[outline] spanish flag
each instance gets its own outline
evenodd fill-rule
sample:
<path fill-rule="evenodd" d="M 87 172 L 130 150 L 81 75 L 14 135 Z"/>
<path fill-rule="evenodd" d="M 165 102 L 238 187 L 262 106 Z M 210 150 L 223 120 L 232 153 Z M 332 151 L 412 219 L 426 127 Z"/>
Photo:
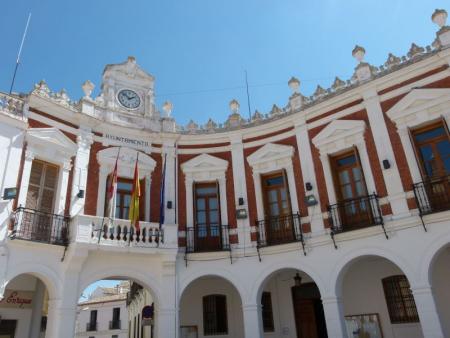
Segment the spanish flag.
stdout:
<path fill-rule="evenodd" d="M 130 206 L 129 214 L 129 218 L 131 222 L 131 225 L 135 227 L 137 233 L 138 232 L 140 231 L 139 218 L 139 211 L 140 189 L 140 185 L 138 165 L 138 157 L 136 160 L 134 174 L 132 192 Z"/>

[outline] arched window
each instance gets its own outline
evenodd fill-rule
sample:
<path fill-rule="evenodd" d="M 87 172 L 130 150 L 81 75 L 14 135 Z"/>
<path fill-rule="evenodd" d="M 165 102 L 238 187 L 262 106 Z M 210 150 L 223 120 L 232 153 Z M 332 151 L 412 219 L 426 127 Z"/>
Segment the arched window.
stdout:
<path fill-rule="evenodd" d="M 227 310 L 226 297 L 225 295 L 209 295 L 203 297 L 203 317 L 204 335 L 224 335 L 228 334 Z"/>
<path fill-rule="evenodd" d="M 390 319 L 392 324 L 405 323 L 419 322 L 419 319 L 413 295 L 407 278 L 403 275 L 395 275 L 382 279 L 383 286 Z"/>

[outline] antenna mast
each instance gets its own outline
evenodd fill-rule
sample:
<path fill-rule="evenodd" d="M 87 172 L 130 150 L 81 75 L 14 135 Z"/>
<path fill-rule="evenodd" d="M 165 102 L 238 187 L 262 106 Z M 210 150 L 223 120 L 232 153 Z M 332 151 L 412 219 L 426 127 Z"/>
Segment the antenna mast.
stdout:
<path fill-rule="evenodd" d="M 19 49 L 17 58 L 14 72 L 12 80 L 10 89 L 9 94 L 11 94 L 13 89 L 17 71 L 20 62 L 20 58 L 23 46 L 27 32 L 31 17 L 31 13 L 29 13 L 26 25 Z"/>
<path fill-rule="evenodd" d="M 248 108 L 249 118 L 249 122 L 251 122 L 251 110 L 250 101 L 249 88 L 248 83 L 247 72 L 245 69 L 245 76 L 246 86 L 247 98 Z"/>

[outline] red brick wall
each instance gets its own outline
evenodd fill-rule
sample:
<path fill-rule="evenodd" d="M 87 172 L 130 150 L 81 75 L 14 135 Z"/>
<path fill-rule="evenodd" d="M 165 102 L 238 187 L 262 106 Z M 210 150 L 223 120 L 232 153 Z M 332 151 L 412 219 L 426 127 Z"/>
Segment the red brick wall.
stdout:
<path fill-rule="evenodd" d="M 150 222 L 160 222 L 160 205 L 161 201 L 160 194 L 162 174 L 162 157 L 161 153 L 153 153 L 150 155 L 154 161 L 155 159 L 156 165 L 151 177 L 151 181 L 150 202 L 148 200 L 147 203 L 150 203 Z"/>
<path fill-rule="evenodd" d="M 99 181 L 99 172 L 100 168 L 96 157 L 98 152 L 106 148 L 105 146 L 98 142 L 94 142 L 91 146 L 89 162 L 88 171 L 86 191 L 85 198 L 85 214 L 96 216 L 97 201 Z"/>

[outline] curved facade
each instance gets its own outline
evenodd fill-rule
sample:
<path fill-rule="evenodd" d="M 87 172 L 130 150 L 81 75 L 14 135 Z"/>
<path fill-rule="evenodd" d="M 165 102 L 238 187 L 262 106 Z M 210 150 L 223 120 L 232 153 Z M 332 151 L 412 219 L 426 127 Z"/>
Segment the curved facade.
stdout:
<path fill-rule="evenodd" d="M 413 44 L 407 56 L 401 58 L 390 55 L 384 66 L 376 67 L 364 62 L 364 48 L 356 46 L 353 53 L 358 62 L 353 78 L 345 82 L 337 78 L 330 89 L 317 88 L 313 96 L 305 97 L 299 89 L 299 81 L 293 78 L 288 82 L 293 92 L 284 108 L 274 107 L 269 114 L 256 113 L 249 122 L 239 115 L 239 102 L 230 102 L 232 113 L 223 125 L 210 121 L 200 128 L 194 121 L 181 128 L 171 116 L 172 104 L 166 102 L 161 113 L 154 104 L 154 78 L 141 69 L 133 58 L 104 69 L 101 95 L 92 99 L 93 84 L 89 81 L 83 84 L 84 97 L 73 103 L 64 91 L 53 93 L 42 80 L 30 94 L 19 96 L 0 95 L 1 188 L 4 198 L 0 203 L 0 294 L 5 294 L 21 285 L 15 278 L 25 274 L 41 280 L 48 291 L 48 317 L 45 337 L 73 337 L 78 296 L 89 284 L 104 278 L 126 278 L 147 288 L 155 304 L 154 335 L 160 338 L 207 336 L 252 338 L 261 337 L 346 337 L 370 331 L 370 337 L 414 337 L 445 337 L 450 335 L 450 305 L 447 287 L 450 280 L 450 139 L 450 29 L 442 23 L 432 47 L 421 48 Z M 129 220 L 136 181 L 141 182 L 138 212 L 139 226 Z M 15 318 L 16 312 L 0 304 L 1 319 Z M 436 11 L 432 19 L 440 25 L 447 13 Z M 111 183 L 116 172 L 117 188 Z"/>

